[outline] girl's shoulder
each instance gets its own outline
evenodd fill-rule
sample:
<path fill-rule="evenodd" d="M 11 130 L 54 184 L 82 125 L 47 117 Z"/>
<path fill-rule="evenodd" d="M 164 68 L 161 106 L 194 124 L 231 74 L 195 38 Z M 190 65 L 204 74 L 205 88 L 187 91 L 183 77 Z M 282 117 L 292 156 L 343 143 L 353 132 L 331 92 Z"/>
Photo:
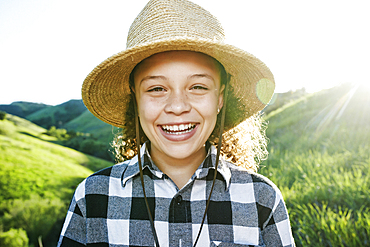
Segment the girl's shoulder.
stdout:
<path fill-rule="evenodd" d="M 121 181 L 121 178 L 128 166 L 130 162 L 129 160 L 124 162 L 116 164 L 112 166 L 104 168 L 92 174 L 83 180 L 78 186 L 75 193 L 80 194 L 81 198 L 85 194 L 93 193 L 102 194 L 108 194 L 107 190 L 112 181 L 117 181 L 117 182 Z"/>
<path fill-rule="evenodd" d="M 130 159 L 126 161 L 122 162 L 109 167 L 104 168 L 94 173 L 87 178 L 88 179 L 92 177 L 100 176 L 104 176 L 120 178 L 124 172 L 127 168 L 130 163 Z"/>
<path fill-rule="evenodd" d="M 270 179 L 263 175 L 253 172 L 249 171 L 246 169 L 229 162 L 226 162 L 230 170 L 231 174 L 230 184 L 236 186 L 243 186 L 250 187 L 253 189 L 255 196 L 262 194 L 266 196 L 277 198 L 276 197 L 282 198 L 280 190 L 278 188 Z"/>

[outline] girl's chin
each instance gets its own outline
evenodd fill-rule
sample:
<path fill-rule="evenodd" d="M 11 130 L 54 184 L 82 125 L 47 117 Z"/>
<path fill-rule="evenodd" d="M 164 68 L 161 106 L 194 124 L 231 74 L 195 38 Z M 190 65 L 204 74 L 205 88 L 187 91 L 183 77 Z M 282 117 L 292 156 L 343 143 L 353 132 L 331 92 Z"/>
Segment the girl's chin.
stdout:
<path fill-rule="evenodd" d="M 162 154 L 170 159 L 181 160 L 190 159 L 188 158 L 194 159 L 197 155 L 201 155 L 204 156 L 205 151 L 201 149 L 204 148 L 204 145 L 199 145 L 198 148 L 196 144 L 192 142 L 193 143 L 189 143 L 180 145 L 167 145 L 163 144 L 160 151 L 152 148 L 152 151 L 156 150 L 157 151 L 162 153 Z"/>

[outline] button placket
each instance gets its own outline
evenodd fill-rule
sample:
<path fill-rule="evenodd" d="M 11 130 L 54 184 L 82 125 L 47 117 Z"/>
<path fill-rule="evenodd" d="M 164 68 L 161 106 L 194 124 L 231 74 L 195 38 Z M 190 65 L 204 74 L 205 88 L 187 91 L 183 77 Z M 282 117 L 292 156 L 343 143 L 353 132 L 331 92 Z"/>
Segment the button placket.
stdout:
<path fill-rule="evenodd" d="M 182 200 L 182 196 L 180 195 L 178 195 L 175 199 L 176 204 L 179 205 L 181 204 Z"/>

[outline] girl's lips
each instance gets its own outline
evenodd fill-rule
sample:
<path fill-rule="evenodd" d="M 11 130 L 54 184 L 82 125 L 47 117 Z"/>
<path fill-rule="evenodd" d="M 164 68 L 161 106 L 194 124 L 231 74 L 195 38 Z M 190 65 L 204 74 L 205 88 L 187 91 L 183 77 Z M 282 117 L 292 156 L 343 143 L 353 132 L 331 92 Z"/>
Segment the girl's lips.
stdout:
<path fill-rule="evenodd" d="M 166 132 L 170 134 L 182 134 L 184 132 L 188 132 L 192 130 L 196 125 L 196 123 L 188 123 L 186 124 L 179 124 L 165 125 L 161 125 L 162 129 Z"/>
<path fill-rule="evenodd" d="M 195 133 L 199 125 L 200 124 L 194 123 L 189 123 L 185 124 L 174 124 L 160 125 L 158 126 L 162 135 L 167 139 L 171 141 L 183 141 L 188 139 L 192 137 Z"/>

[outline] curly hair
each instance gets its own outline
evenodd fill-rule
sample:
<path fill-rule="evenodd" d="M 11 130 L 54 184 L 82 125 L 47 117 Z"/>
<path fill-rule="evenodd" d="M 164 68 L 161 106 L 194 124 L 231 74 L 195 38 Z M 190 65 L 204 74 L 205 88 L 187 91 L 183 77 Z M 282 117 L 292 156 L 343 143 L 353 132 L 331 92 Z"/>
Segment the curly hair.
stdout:
<path fill-rule="evenodd" d="M 221 150 L 221 155 L 224 159 L 232 162 L 237 165 L 245 168 L 251 172 L 257 172 L 258 166 L 263 160 L 267 159 L 268 153 L 267 149 L 268 139 L 265 134 L 267 128 L 267 124 L 258 113 L 257 115 L 252 116 L 233 128 L 223 133 L 223 138 Z M 121 162 L 133 158 L 137 153 L 136 138 L 128 135 L 127 130 L 121 129 L 121 131 L 116 134 L 112 143 L 112 145 L 117 162 Z M 218 142 L 218 137 L 211 135 L 208 140 L 212 144 L 217 146 Z M 141 129 L 142 135 L 142 139 L 141 143 L 147 140 L 147 138 Z"/>
<path fill-rule="evenodd" d="M 268 140 L 265 134 L 267 123 L 263 121 L 260 114 L 255 114 L 248 118 L 244 117 L 249 115 L 247 111 L 247 107 L 241 103 L 242 101 L 236 97 L 232 85 L 229 85 L 229 90 L 227 100 L 226 115 L 225 119 L 222 145 L 221 150 L 221 156 L 225 159 L 245 168 L 251 172 L 256 172 L 261 161 L 266 159 L 268 155 L 267 146 Z M 117 162 L 121 162 L 133 158 L 137 153 L 135 126 L 135 121 L 126 121 L 124 126 L 115 136 L 112 145 Z M 221 114 L 218 114 L 216 124 L 214 129 L 208 140 L 212 144 L 217 146 L 221 121 Z M 220 71 L 221 85 L 223 85 L 230 80 L 231 75 L 227 74 L 222 64 L 211 57 Z M 126 108 L 125 119 L 135 119 L 134 104 L 134 97 L 131 97 L 127 107 Z M 140 125 L 140 135 L 141 137 L 140 144 L 148 140 Z M 132 72 L 130 78 L 130 86 L 134 87 L 133 75 L 140 62 Z"/>

